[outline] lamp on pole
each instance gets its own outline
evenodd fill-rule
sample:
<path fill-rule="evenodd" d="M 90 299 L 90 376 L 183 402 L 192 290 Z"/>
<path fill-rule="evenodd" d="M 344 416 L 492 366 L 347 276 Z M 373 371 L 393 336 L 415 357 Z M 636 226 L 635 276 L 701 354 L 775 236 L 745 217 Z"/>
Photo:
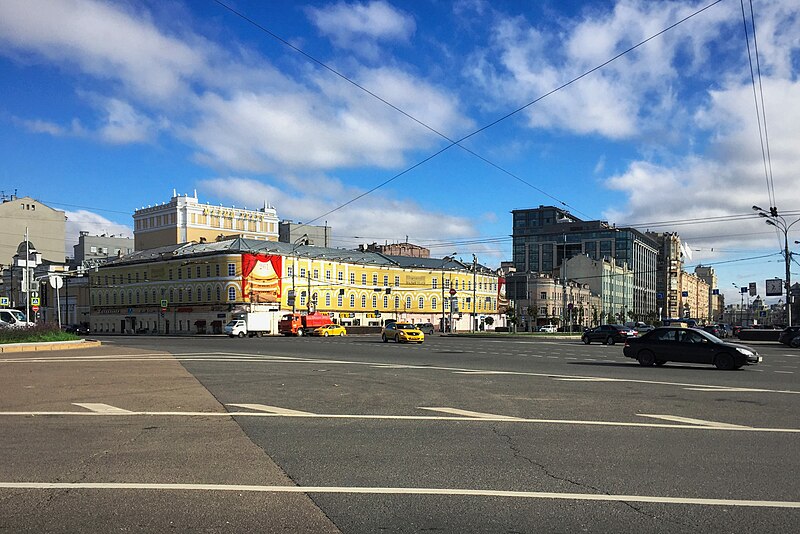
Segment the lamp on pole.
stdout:
<path fill-rule="evenodd" d="M 791 258 L 791 254 L 788 244 L 788 235 L 790 228 L 800 221 L 800 218 L 788 224 L 786 219 L 778 214 L 777 207 L 771 207 L 769 212 L 766 211 L 759 207 L 754 205 L 752 209 L 757 212 L 759 216 L 765 218 L 766 224 L 773 226 L 780 230 L 784 236 L 784 249 L 783 251 L 785 263 L 785 281 L 786 300 L 788 307 L 788 326 L 792 326 L 792 311 L 790 290 L 791 286 L 791 276 L 790 272 Z"/>
<path fill-rule="evenodd" d="M 450 255 L 442 257 L 441 285 L 442 299 L 442 311 L 441 326 L 440 330 L 442 334 L 450 328 L 446 329 L 445 306 L 444 307 L 445 300 L 444 267 L 446 262 L 453 260 L 457 253 L 456 251 Z"/>
<path fill-rule="evenodd" d="M 297 248 L 301 245 L 307 244 L 308 240 L 308 235 L 304 234 L 294 242 L 292 249 L 293 262 L 292 277 L 292 314 L 296 313 L 296 293 L 295 288 L 296 266 L 296 252 Z"/>
<path fill-rule="evenodd" d="M 473 291 L 472 300 L 472 320 L 471 331 L 474 332 L 478 331 L 477 324 L 477 302 L 476 298 L 477 280 L 477 256 L 473 253 L 473 280 L 472 287 Z"/>

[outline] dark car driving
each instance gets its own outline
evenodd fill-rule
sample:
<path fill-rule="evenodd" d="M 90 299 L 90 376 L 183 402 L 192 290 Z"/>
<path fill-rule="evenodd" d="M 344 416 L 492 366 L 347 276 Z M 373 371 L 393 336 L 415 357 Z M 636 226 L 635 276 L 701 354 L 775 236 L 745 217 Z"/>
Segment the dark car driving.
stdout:
<path fill-rule="evenodd" d="M 783 344 L 791 346 L 798 346 L 791 343 L 800 335 L 800 326 L 789 326 L 782 331 L 779 335 L 778 341 Z"/>
<path fill-rule="evenodd" d="M 726 342 L 702 330 L 692 328 L 662 327 L 647 333 L 641 337 L 628 339 L 622 353 L 627 357 L 635 359 L 643 366 L 661 365 L 671 362 L 713 364 L 719 369 L 729 370 L 738 369 L 744 366 L 758 363 L 763 360 L 753 348 L 744 345 Z"/>
<path fill-rule="evenodd" d="M 601 325 L 593 329 L 585 331 L 582 335 L 581 340 L 587 345 L 594 341 L 599 341 L 608 345 L 613 345 L 617 342 L 624 342 L 631 337 L 635 337 L 637 334 L 636 330 L 617 324 L 611 324 L 607 325 Z"/>

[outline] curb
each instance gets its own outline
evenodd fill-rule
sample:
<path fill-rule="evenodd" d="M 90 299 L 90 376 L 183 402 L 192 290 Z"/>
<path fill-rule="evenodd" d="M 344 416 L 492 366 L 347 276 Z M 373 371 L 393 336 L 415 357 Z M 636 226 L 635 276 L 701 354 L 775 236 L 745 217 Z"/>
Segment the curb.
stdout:
<path fill-rule="evenodd" d="M 52 351 L 89 348 L 101 346 L 101 342 L 97 340 L 80 340 L 78 341 L 65 341 L 49 342 L 27 343 L 20 343 L 0 344 L 0 354 L 6 353 Z"/>

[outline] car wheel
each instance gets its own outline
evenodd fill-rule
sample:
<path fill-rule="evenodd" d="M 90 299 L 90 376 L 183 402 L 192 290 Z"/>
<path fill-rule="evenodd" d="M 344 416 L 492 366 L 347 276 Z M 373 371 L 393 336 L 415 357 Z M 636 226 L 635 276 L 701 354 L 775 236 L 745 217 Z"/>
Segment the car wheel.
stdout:
<path fill-rule="evenodd" d="M 716 356 L 714 360 L 714 364 L 718 369 L 723 370 L 730 370 L 734 369 L 736 365 L 734 357 L 732 355 L 725 353 L 721 353 Z"/>
<path fill-rule="evenodd" d="M 245 333 L 240 331 L 238 334 L 239 339 L 240 338 L 244 338 L 245 337 Z"/>
<path fill-rule="evenodd" d="M 655 361 L 655 355 L 651 351 L 647 350 L 643 350 L 637 355 L 637 359 L 640 365 L 646 367 L 654 365 Z"/>
<path fill-rule="evenodd" d="M 656 366 L 662 366 L 666 364 L 668 362 L 664 360 L 656 360 L 655 363 Z"/>
<path fill-rule="evenodd" d="M 341 337 L 345 336 L 345 332 L 340 332 L 339 337 Z"/>
<path fill-rule="evenodd" d="M 330 334 L 326 331 L 327 332 L 323 332 L 323 337 L 328 337 L 329 335 Z"/>
<path fill-rule="evenodd" d="M 588 337 L 583 337 L 582 342 L 587 345 L 590 344 L 591 341 L 590 340 Z"/>
<path fill-rule="evenodd" d="M 304 336 L 304 330 L 302 329 L 298 329 L 297 334 L 298 337 L 300 337 Z"/>
<path fill-rule="evenodd" d="M 608 338 L 607 336 L 606 343 L 608 345 L 614 345 L 615 343 L 614 337 L 610 336 Z"/>
<path fill-rule="evenodd" d="M 388 339 L 386 335 L 384 333 L 382 336 L 382 341 L 383 343 L 387 343 L 388 341 Z"/>
<path fill-rule="evenodd" d="M 790 340 L 789 345 L 790 347 L 795 348 L 800 348 L 800 336 L 796 336 Z"/>

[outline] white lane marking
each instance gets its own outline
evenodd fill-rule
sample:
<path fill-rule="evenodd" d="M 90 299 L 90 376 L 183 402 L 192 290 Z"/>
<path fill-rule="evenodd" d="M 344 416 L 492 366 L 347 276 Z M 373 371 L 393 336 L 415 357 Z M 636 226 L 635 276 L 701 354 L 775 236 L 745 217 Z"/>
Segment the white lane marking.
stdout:
<path fill-rule="evenodd" d="M 774 373 L 789 374 L 794 374 L 794 372 L 790 371 L 774 371 Z"/>
<path fill-rule="evenodd" d="M 637 416 L 646 417 L 678 422 L 681 423 L 694 424 L 706 427 L 725 428 L 751 428 L 746 426 L 720 422 L 710 421 L 699 419 L 667 415 L 645 414 L 636 414 Z"/>
<path fill-rule="evenodd" d="M 301 364 L 314 363 L 322 363 L 344 365 L 361 365 L 365 366 L 386 365 L 386 362 L 369 362 L 338 360 L 305 359 L 296 357 L 261 355 L 254 359 L 252 354 L 224 352 L 207 353 L 221 359 L 197 358 L 188 358 L 181 354 L 171 355 L 164 359 L 183 361 L 203 361 L 236 362 L 245 361 L 234 358 L 247 358 L 249 363 L 261 363 L 272 364 L 295 363 Z M 620 378 L 607 379 L 612 381 L 641 384 L 684 387 L 686 389 L 695 388 L 699 391 L 715 391 L 748 392 L 790 394 L 800 394 L 800 391 L 747 388 L 736 388 L 721 386 L 636 379 Z M 509 371 L 502 372 L 509 375 L 551 378 L 602 378 L 589 376 Z M 418 368 L 431 370 L 448 371 L 452 372 L 457 371 L 473 372 L 483 370 L 438 366 L 419 366 Z M 33 361 L 42 362 L 46 360 L 0 360 L 0 362 L 29 363 Z M 56 361 L 63 362 L 77 363 L 75 359 L 65 358 Z M 120 359 L 107 360 L 119 363 Z M 198 353 L 191 353 L 192 357 Z M 147 361 L 147 357 L 140 360 Z"/>
<path fill-rule="evenodd" d="M 509 372 L 501 371 L 490 371 L 475 370 L 471 371 L 455 371 L 452 373 L 456 374 L 479 375 L 507 374 L 511 374 Z"/>
<path fill-rule="evenodd" d="M 605 382 L 616 381 L 616 379 L 596 377 L 576 377 L 572 378 L 554 378 L 554 380 L 563 381 L 570 381 L 591 382 Z"/>
<path fill-rule="evenodd" d="M 515 417 L 478 412 L 446 407 L 417 407 L 420 409 L 451 414 L 455 415 L 459 415 L 471 418 L 486 419 L 491 419 L 495 420 L 499 419 L 506 420 L 519 420 Z"/>
<path fill-rule="evenodd" d="M 129 415 L 134 413 L 134 412 L 109 405 L 101 403 L 72 403 L 73 405 L 85 408 L 94 413 L 108 415 Z"/>
<path fill-rule="evenodd" d="M 46 416 L 113 417 L 118 416 L 179 417 L 288 417 L 326 419 L 426 421 L 489 422 L 497 422 L 539 424 L 551 424 L 647 428 L 735 431 L 800 434 L 800 428 L 775 428 L 707 426 L 680 424 L 641 423 L 637 422 L 574 420 L 513 418 L 508 416 L 492 416 L 488 414 L 483 418 L 474 417 L 360 414 L 326 414 L 299 412 L 295 413 L 241 412 L 139 412 L 117 413 L 54 411 L 50 412 L 0 412 L 0 416 L 42 417 Z"/>
<path fill-rule="evenodd" d="M 226 406 L 230 406 L 248 409 L 257 411 L 281 415 L 293 415 L 297 416 L 306 415 L 313 415 L 312 413 L 308 412 L 289 409 L 261 404 L 240 404 L 230 403 Z"/>
<path fill-rule="evenodd" d="M 767 390 L 751 388 L 732 387 L 716 386 L 703 386 L 701 387 L 684 387 L 685 390 L 695 391 L 714 392 L 769 392 L 772 390 Z"/>
<path fill-rule="evenodd" d="M 27 489 L 50 490 L 56 489 L 79 490 L 122 490 L 219 491 L 272 493 L 325 493 L 387 495 L 429 495 L 549 499 L 587 501 L 632 502 L 706 506 L 756 507 L 767 508 L 800 508 L 800 501 L 788 501 L 749 500 L 638 495 L 539 492 L 450 488 L 373 487 L 301 486 L 267 486 L 245 485 L 201 484 L 112 483 L 94 483 L 0 482 L 0 489 Z"/>

